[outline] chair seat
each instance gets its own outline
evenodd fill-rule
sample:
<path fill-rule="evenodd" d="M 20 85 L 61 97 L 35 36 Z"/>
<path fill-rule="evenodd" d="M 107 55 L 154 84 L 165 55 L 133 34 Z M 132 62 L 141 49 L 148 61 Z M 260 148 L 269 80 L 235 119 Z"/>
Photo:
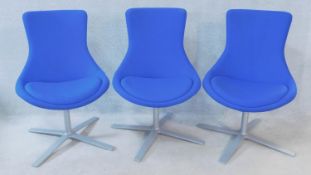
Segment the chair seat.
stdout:
<path fill-rule="evenodd" d="M 132 96 L 141 100 L 155 102 L 163 102 L 173 100 L 177 98 L 181 97 L 185 94 L 192 88 L 192 84 L 193 84 L 191 79 L 186 77 L 164 78 L 151 78 L 137 77 L 130 76 L 123 78 L 121 81 L 121 85 L 124 90 Z"/>
<path fill-rule="evenodd" d="M 88 78 L 83 78 L 75 80 L 70 81 L 56 82 L 30 82 L 25 85 L 25 90 L 34 98 L 41 101 L 52 104 L 59 105 L 71 104 L 80 102 L 96 93 L 102 84 L 102 80 L 96 77 L 86 77 Z"/>
<path fill-rule="evenodd" d="M 254 82 L 236 79 L 223 76 L 216 76 L 211 79 L 211 84 L 212 88 L 218 96 L 219 96 L 224 100 L 235 105 L 238 105 L 243 107 L 254 108 L 269 105 L 275 103 L 287 94 L 288 88 L 283 84 L 274 84 L 268 83 Z"/>

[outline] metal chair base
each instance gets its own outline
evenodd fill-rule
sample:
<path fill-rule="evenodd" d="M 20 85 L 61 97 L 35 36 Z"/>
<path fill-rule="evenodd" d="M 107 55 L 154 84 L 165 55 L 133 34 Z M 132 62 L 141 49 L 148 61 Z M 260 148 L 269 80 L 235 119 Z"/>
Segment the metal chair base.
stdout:
<path fill-rule="evenodd" d="M 137 153 L 134 160 L 138 162 L 141 162 L 148 151 L 159 135 L 161 135 L 166 136 L 185 141 L 193 143 L 202 145 L 206 143 L 204 141 L 193 137 L 187 136 L 170 131 L 166 129 L 163 129 L 163 126 L 167 120 L 168 121 L 171 118 L 172 114 L 170 113 L 165 116 L 160 120 L 159 119 L 159 110 L 154 108 L 153 113 L 154 120 L 152 126 L 132 125 L 128 125 L 114 124 L 113 123 L 112 128 L 136 131 L 141 131 L 146 132 L 146 137 L 141 147 Z"/>
<path fill-rule="evenodd" d="M 58 130 L 43 129 L 37 128 L 33 128 L 29 130 L 29 132 L 34 133 L 47 135 L 54 136 L 58 136 L 59 138 L 31 165 L 34 167 L 38 167 L 42 165 L 65 141 L 69 139 L 83 142 L 87 144 L 95 146 L 106 150 L 112 151 L 116 148 L 115 147 L 105 143 L 97 141 L 88 136 L 86 136 L 76 133 L 80 130 L 87 127 L 92 124 L 98 121 L 100 119 L 96 117 L 94 117 L 80 124 L 73 128 L 71 128 L 70 114 L 69 111 L 64 111 L 65 127 L 66 128 L 64 131 Z"/>
<path fill-rule="evenodd" d="M 241 126 L 240 130 L 233 130 L 224 126 L 222 127 L 214 126 L 206 124 L 198 124 L 197 127 L 201 128 L 201 129 L 213 131 L 231 135 L 231 138 L 224 150 L 221 157 L 220 157 L 219 161 L 223 163 L 227 163 L 238 149 L 244 140 L 247 140 L 261 145 L 282 153 L 292 157 L 295 157 L 296 153 L 283 148 L 270 142 L 258 137 L 248 133 L 261 121 L 258 119 L 252 120 L 252 121 L 248 123 L 248 113 L 243 112 L 242 117 Z"/>

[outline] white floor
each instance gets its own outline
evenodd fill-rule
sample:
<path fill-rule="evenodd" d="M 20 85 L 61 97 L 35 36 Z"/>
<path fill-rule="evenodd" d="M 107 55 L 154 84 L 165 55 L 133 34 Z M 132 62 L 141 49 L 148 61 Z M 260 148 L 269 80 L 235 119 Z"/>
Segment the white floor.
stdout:
<path fill-rule="evenodd" d="M 202 146 L 181 141 L 161 136 L 156 142 L 141 163 L 136 163 L 133 159 L 142 142 L 143 134 L 138 132 L 124 131 L 111 129 L 110 125 L 115 122 L 133 124 L 151 123 L 151 115 L 135 113 L 127 114 L 97 114 L 101 118 L 91 130 L 89 135 L 99 140 L 116 146 L 117 150 L 111 152 L 81 143 L 67 141 L 44 165 L 38 168 L 31 167 L 31 163 L 51 144 L 55 141 L 55 137 L 28 133 L 27 130 L 32 127 L 38 127 L 58 129 L 63 127 L 62 114 L 51 111 L 51 115 L 43 116 L 36 115 L 28 116 L 6 116 L 0 120 L 0 175 L 93 175 L 97 174 L 116 175 L 212 175 L 304 175 L 311 174 L 311 127 L 307 125 L 310 121 L 309 116 L 275 116 L 271 113 L 260 113 L 252 116 L 261 117 L 263 122 L 252 132 L 258 135 L 297 152 L 297 157 L 292 158 L 258 145 L 246 141 L 227 165 L 219 164 L 218 159 L 229 138 L 229 136 L 202 130 L 192 126 L 203 117 L 210 124 L 217 124 L 217 117 L 209 118 L 203 116 L 199 117 L 191 114 L 178 114 L 164 126 L 172 130 L 201 138 L 206 141 L 206 145 Z M 219 117 L 221 122 L 225 123 L 235 128 L 239 127 L 239 118 L 235 116 Z M 79 123 L 87 119 L 91 113 L 72 112 L 73 123 Z M 190 120 L 181 120 L 186 118 Z"/>

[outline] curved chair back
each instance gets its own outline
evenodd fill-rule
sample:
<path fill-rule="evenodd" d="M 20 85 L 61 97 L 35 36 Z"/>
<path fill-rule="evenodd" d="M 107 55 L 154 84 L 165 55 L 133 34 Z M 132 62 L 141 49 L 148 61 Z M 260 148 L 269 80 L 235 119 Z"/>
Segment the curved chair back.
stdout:
<path fill-rule="evenodd" d="M 265 82 L 281 83 L 285 83 L 293 82 L 293 80 L 288 69 L 285 59 L 284 52 L 284 47 L 292 18 L 291 14 L 284 12 L 280 12 L 256 10 L 229 10 L 227 14 L 227 38 L 225 51 L 219 60 L 211 70 L 210 73 L 217 75 L 237 78 L 245 80 Z"/>
<path fill-rule="evenodd" d="M 174 8 L 135 8 L 127 10 L 126 14 L 126 18 L 128 30 L 128 38 L 129 42 L 128 51 L 123 61 L 115 75 L 115 79 L 121 79 L 125 76 L 163 77 L 173 77 L 183 75 L 190 77 L 190 78 L 197 77 L 196 73 L 189 61 L 184 50 L 183 43 L 186 18 L 186 12 L 184 9 Z"/>
<path fill-rule="evenodd" d="M 23 15 L 23 19 L 29 44 L 29 51 L 28 60 L 20 77 L 19 80 L 24 81 L 63 81 L 81 78 L 94 73 L 94 71 L 101 71 L 99 68 L 94 70 L 94 66 L 97 66 L 89 53 L 86 40 L 87 36 L 87 13 L 81 10 L 58 10 L 54 11 L 27 12 Z"/>

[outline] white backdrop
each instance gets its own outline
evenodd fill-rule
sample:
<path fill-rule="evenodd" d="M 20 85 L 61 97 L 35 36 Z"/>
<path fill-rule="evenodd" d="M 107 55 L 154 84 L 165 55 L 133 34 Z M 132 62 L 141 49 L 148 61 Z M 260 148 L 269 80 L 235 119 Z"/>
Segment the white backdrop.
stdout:
<path fill-rule="evenodd" d="M 0 0 L 0 108 L 1 116 L 6 116 L 27 113 L 44 113 L 48 111 L 31 106 L 15 95 L 15 82 L 27 59 L 28 47 L 21 16 L 25 11 L 34 10 L 75 9 L 85 9 L 88 14 L 88 46 L 93 57 L 106 73 L 111 80 L 114 72 L 122 60 L 127 50 L 127 34 L 124 14 L 127 9 L 133 7 L 181 7 L 187 10 L 188 16 L 184 43 L 188 57 L 202 78 L 207 71 L 215 62 L 223 51 L 225 42 L 225 14 L 228 9 L 237 8 L 263 9 L 270 10 L 284 10 L 293 13 L 293 20 L 286 46 L 286 55 L 289 66 L 298 86 L 298 94 L 296 98 L 291 104 L 267 114 L 282 116 L 284 114 L 293 116 L 294 118 L 311 114 L 311 83 L 310 79 L 311 71 L 311 28 L 311 0 L 284 0 L 280 1 L 262 0 L 168 0 L 56 0 Z M 198 95 L 183 104 L 172 107 L 171 111 L 194 112 L 202 117 L 234 113 L 235 112 L 216 103 L 201 89 Z M 123 100 L 111 87 L 98 101 L 77 110 L 103 112 L 131 112 L 148 110 Z"/>

